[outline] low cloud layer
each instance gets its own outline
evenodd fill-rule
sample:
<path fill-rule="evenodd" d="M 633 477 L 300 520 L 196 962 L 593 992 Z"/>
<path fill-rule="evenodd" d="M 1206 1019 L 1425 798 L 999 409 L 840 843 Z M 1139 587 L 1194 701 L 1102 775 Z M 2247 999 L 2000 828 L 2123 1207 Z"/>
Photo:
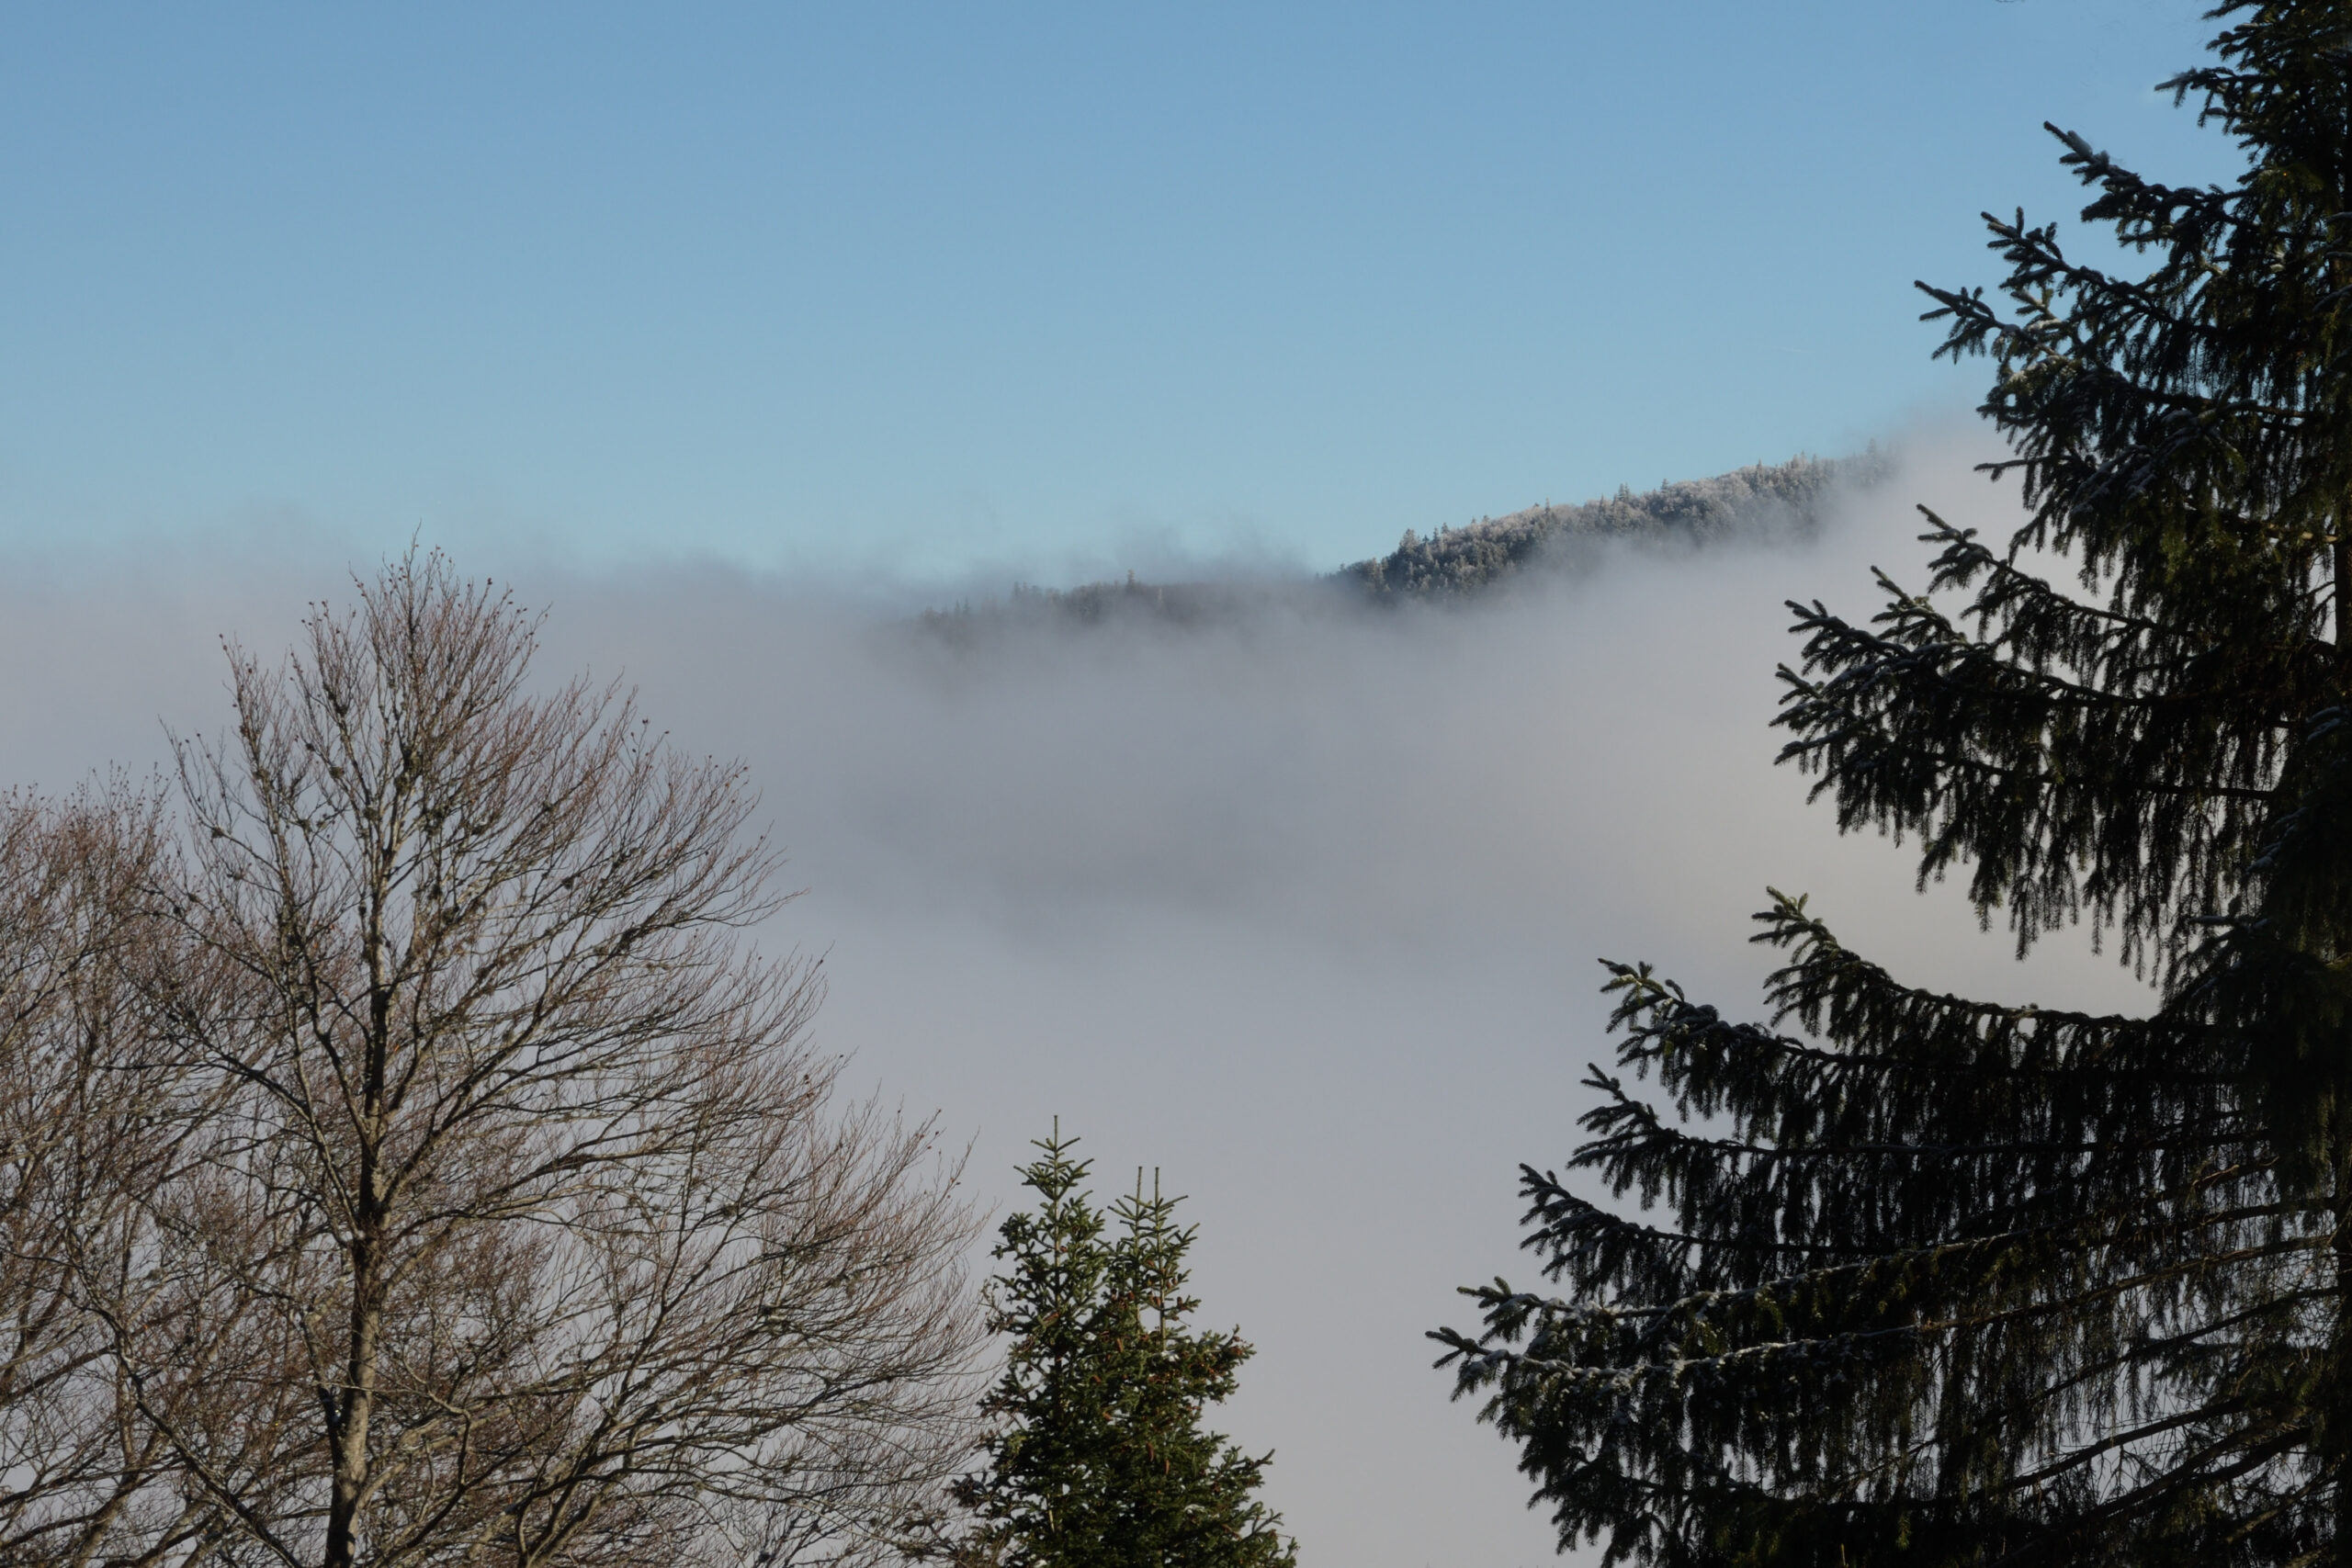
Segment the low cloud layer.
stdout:
<path fill-rule="evenodd" d="M 707 570 L 591 578 L 526 566 L 517 594 L 546 608 L 545 671 L 625 675 L 680 747 L 746 759 L 804 896 L 777 919 L 769 940 L 829 955 L 822 1041 L 856 1055 L 854 1076 L 972 1142 L 976 1186 L 1000 1207 L 1016 1199 L 1010 1169 L 1057 1114 L 1114 1186 L 1147 1165 L 1191 1197 L 1206 1319 L 1238 1324 L 1261 1349 L 1222 1423 L 1251 1448 L 1278 1450 L 1269 1489 L 1313 1564 L 1536 1563 L 1552 1546 L 1503 1446 L 1447 1399 L 1421 1331 L 1468 1317 L 1453 1287 L 1527 1268 L 1516 1251 L 1515 1167 L 1560 1160 L 1575 1144 L 1583 1064 L 1607 1055 L 1595 956 L 1651 957 L 1732 1010 L 1749 1011 L 1767 959 L 1744 941 L 1766 884 L 1805 890 L 1854 942 L 1921 981 L 2023 999 L 2135 1006 L 2145 995 L 2082 942 L 2060 941 L 2020 969 L 2003 932 L 1983 935 L 1954 888 L 1915 894 L 1908 854 L 1875 840 L 1842 839 L 1793 771 L 1772 767 L 1773 665 L 1794 655 L 1782 600 L 1819 596 L 1859 615 L 1872 608 L 1868 564 L 1923 579 L 1912 502 L 1996 529 L 2011 521 L 2011 495 L 1970 474 L 1966 439 L 1919 437 L 1894 476 L 1844 505 L 1821 536 L 1668 557 L 1624 550 L 1581 574 L 1473 604 L 1366 611 L 1287 599 L 1208 626 L 1038 627 L 961 648 L 820 587 Z M 162 758 L 161 728 L 212 728 L 224 712 L 218 634 L 266 649 L 286 642 L 306 600 L 345 596 L 339 564 L 298 552 L 157 561 L 52 559 L 0 589 L 0 777 L 54 789 L 108 761 L 145 769 Z"/>

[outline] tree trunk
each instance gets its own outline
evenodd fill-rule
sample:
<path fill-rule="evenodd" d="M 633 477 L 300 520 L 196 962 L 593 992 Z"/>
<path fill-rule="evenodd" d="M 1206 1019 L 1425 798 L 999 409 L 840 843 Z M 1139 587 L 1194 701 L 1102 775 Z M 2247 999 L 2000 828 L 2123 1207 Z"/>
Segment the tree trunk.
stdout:
<path fill-rule="evenodd" d="M 2342 1075 L 2335 1084 L 2329 1140 L 2335 1154 L 2331 1211 L 2335 1225 L 2332 1247 L 2337 1303 L 2330 1349 L 2329 1374 L 2333 1386 L 2321 1413 L 2320 1461 L 2333 1472 L 2335 1502 L 2331 1560 L 2340 1568 L 2352 1566 L 2352 1131 L 2345 1125 L 2347 1105 Z M 2352 699 L 2352 497 L 2338 502 L 2332 548 L 2335 690 L 2321 706 L 2331 707 Z"/>
<path fill-rule="evenodd" d="M 371 1417 L 381 1313 L 371 1288 L 375 1247 L 364 1237 L 353 1247 L 354 1280 L 349 1355 L 337 1419 L 331 1427 L 334 1468 L 332 1499 L 321 1568 L 352 1568 L 356 1555 L 356 1519 L 369 1480 L 368 1430 Z"/>
<path fill-rule="evenodd" d="M 2352 588 L 2352 500 L 2339 505 L 2333 555 L 2335 662 L 2338 681 L 2338 700 L 2352 693 L 2352 597 L 2347 597 L 2347 590 Z"/>

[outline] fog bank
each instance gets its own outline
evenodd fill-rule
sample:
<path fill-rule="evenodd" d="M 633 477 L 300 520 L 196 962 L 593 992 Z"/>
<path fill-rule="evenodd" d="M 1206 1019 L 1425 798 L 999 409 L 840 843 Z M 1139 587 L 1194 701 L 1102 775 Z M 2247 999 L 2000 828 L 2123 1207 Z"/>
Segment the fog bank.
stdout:
<path fill-rule="evenodd" d="M 1608 1055 L 1595 957 L 1650 958 L 1731 1011 L 1749 1013 L 1768 957 L 1745 942 L 1766 884 L 1807 892 L 1852 942 L 1915 980 L 2021 999 L 2135 1006 L 2144 994 L 2080 942 L 2058 942 L 2022 969 L 1948 887 L 1916 895 L 1909 855 L 1873 839 L 1842 839 L 1792 770 L 1773 768 L 1773 665 L 1796 654 L 1781 601 L 1819 596 L 1858 616 L 1874 608 L 1868 565 L 1924 581 L 1913 502 L 1997 529 L 2014 497 L 1969 473 L 1969 440 L 1923 435 L 1880 486 L 1848 502 L 1822 535 L 1677 555 L 1619 549 L 1577 578 L 1522 582 L 1491 600 L 1369 610 L 1281 595 L 1216 624 L 1034 627 L 960 647 L 856 594 L 716 569 L 587 576 L 527 562 L 512 575 L 520 598 L 546 609 L 544 671 L 624 675 L 678 746 L 747 760 L 801 897 L 767 938 L 824 954 L 832 983 L 820 1041 L 856 1056 L 852 1075 L 973 1143 L 972 1179 L 999 1206 L 1016 1200 L 1011 1168 L 1057 1114 L 1113 1187 L 1144 1164 L 1190 1196 L 1205 1319 L 1239 1325 L 1261 1350 L 1219 1425 L 1253 1448 L 1277 1450 L 1269 1488 L 1311 1564 L 1537 1563 L 1552 1548 L 1506 1448 L 1448 1400 L 1422 1331 L 1469 1317 L 1453 1288 L 1497 1274 L 1531 1278 L 1516 1249 L 1516 1165 L 1558 1162 L 1575 1144 L 1583 1065 Z M 266 650 L 287 641 L 307 599 L 349 597 L 342 562 L 320 548 L 25 564 L 0 592 L 0 780 L 58 788 L 109 759 L 140 770 L 161 760 L 160 724 L 209 730 L 225 714 L 219 633 Z"/>

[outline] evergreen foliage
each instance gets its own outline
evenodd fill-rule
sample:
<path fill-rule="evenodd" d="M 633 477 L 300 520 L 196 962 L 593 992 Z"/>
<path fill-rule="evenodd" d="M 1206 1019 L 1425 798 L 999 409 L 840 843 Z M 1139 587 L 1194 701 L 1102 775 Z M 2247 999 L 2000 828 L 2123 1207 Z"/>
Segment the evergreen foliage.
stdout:
<path fill-rule="evenodd" d="M 989 1288 L 989 1326 L 1012 1337 L 1005 1371 L 982 1405 L 996 1423 L 984 1470 L 956 1484 L 956 1497 L 979 1522 L 958 1553 L 962 1561 L 1028 1568 L 1295 1568 L 1295 1547 L 1276 1532 L 1281 1519 L 1253 1498 L 1272 1456 L 1250 1457 L 1200 1424 L 1204 1408 L 1229 1396 L 1251 1348 L 1236 1334 L 1193 1332 L 1186 1321 L 1200 1303 L 1186 1292 L 1186 1258 L 1196 1231 L 1173 1220 L 1178 1200 L 1142 1187 L 1102 1212 L 1082 1190 L 1091 1164 L 1074 1159 L 1057 1127 L 1022 1175 L 1038 1207 L 1008 1218 L 993 1255 L 1007 1266 Z"/>
<path fill-rule="evenodd" d="M 1830 495 L 1841 486 L 1868 486 L 1883 477 L 1888 465 L 1876 450 L 1840 460 L 1800 457 L 1699 479 L 1672 481 L 1641 493 L 1622 487 L 1616 495 L 1571 505 L 1544 504 L 1422 536 L 1409 529 L 1390 554 L 1352 563 L 1329 575 L 1296 581 L 1233 580 L 1182 582 L 1099 581 L 1062 590 L 1017 583 L 1007 597 L 924 611 L 918 623 L 928 634 L 966 649 L 1018 630 L 1147 624 L 1189 628 L 1232 625 L 1272 609 L 1310 610 L 1351 604 L 1476 600 L 1526 576 L 1575 568 L 1600 543 L 1684 550 L 1741 539 L 1806 536 L 1818 527 Z"/>
<path fill-rule="evenodd" d="M 1694 547 L 1779 530 L 1802 536 L 1818 526 L 1822 503 L 1839 482 L 1866 482 L 1879 475 L 1883 465 L 1875 452 L 1848 459 L 1795 458 L 1779 465 L 1754 465 L 1712 478 L 1665 483 L 1654 491 L 1636 493 L 1623 487 L 1612 497 L 1566 506 L 1543 505 L 1421 536 L 1409 530 L 1391 554 L 1345 567 L 1338 576 L 1377 598 L 1455 596 L 1488 590 L 1518 573 L 1564 562 L 1576 545 L 1609 540 Z"/>
<path fill-rule="evenodd" d="M 2152 265 L 2128 276 L 2066 257 L 2053 227 L 1986 218 L 2009 273 L 2000 294 L 1930 288 L 1949 355 L 1990 355 L 1998 370 L 1984 411 L 2007 436 L 2031 520 L 2003 546 L 1928 517 L 1934 555 L 1924 593 L 1883 580 L 1887 606 L 1867 626 L 1797 604 L 1804 667 L 1785 671 L 1786 758 L 1815 773 L 1846 825 L 1917 836 L 1922 879 L 1963 867 L 1980 909 L 2004 911 L 2019 943 L 2085 919 L 2164 982 L 2149 1017 L 2103 1017 L 1967 1000 L 1907 987 L 1844 946 L 1802 900 L 1775 894 L 1758 937 L 1788 955 L 1768 987 L 1771 1024 L 1735 1024 L 1644 966 L 1611 965 L 1624 1043 L 1567 1169 L 1649 1212 L 1597 1204 L 1557 1173 L 1525 1169 L 1529 1238 L 1557 1293 L 1482 1288 L 1483 1330 L 1437 1336 L 1552 1507 L 1563 1540 L 1606 1540 L 1609 1560 L 1678 1564 L 2340 1563 L 2351 1559 L 2352 1442 L 2352 6 L 2222 5 L 2213 62 L 2166 85 L 2244 148 L 2246 172 L 2228 188 L 2161 186 L 2052 128 L 2093 198 L 2084 211 Z"/>

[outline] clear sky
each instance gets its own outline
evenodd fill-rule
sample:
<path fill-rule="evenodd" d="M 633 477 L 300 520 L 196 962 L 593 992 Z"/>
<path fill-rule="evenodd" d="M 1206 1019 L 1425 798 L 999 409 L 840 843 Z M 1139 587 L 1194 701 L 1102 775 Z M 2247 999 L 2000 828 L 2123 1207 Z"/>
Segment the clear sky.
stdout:
<path fill-rule="evenodd" d="M 0 11 L 0 548 L 198 539 L 293 526 L 374 550 L 417 535 L 469 558 L 548 549 L 582 565 L 691 555 L 831 572 L 1076 571 L 1153 550 L 1257 551 L 1319 569 L 1387 547 L 1402 530 L 1862 443 L 1917 412 L 1973 401 L 1984 371 L 1931 365 L 1910 280 L 1991 281 L 1974 214 L 1987 205 L 2062 216 L 2076 203 L 2038 125 L 2053 117 L 2175 178 L 2224 174 L 2227 150 L 2150 86 L 2193 59 L 2209 27 L 2180 0 L 1653 0 L 1653 4 L 1214 5 L 11 6 Z"/>

